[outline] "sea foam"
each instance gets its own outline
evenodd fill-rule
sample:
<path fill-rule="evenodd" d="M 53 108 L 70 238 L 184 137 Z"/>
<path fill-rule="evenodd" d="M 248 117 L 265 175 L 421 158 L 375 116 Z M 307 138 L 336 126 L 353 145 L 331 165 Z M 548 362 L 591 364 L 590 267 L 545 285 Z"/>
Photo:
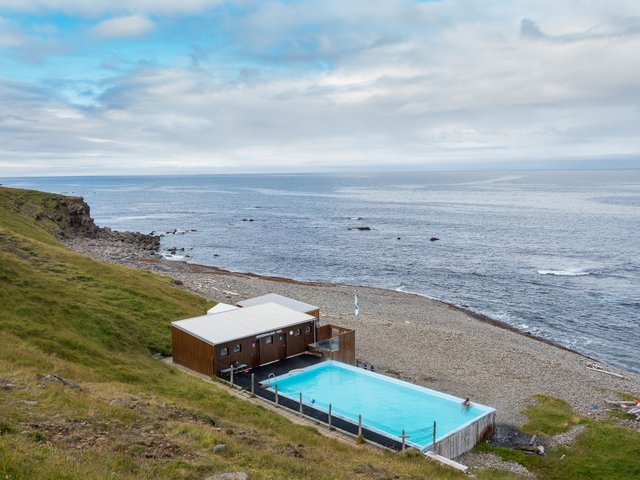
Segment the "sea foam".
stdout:
<path fill-rule="evenodd" d="M 580 269 L 551 269 L 549 270 L 538 270 L 538 274 L 542 275 L 565 276 L 583 276 L 590 275 L 590 272 Z"/>

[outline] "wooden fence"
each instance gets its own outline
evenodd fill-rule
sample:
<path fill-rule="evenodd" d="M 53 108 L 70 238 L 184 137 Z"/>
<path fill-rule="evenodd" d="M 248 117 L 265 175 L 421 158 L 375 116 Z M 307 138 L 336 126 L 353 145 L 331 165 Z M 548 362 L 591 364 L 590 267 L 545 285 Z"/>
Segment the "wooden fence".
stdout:
<path fill-rule="evenodd" d="M 471 424 L 460 430 L 451 434 L 435 443 L 435 450 L 433 453 L 452 459 L 461 455 L 472 449 L 477 443 L 490 437 L 495 429 L 495 410 L 476 420 Z"/>

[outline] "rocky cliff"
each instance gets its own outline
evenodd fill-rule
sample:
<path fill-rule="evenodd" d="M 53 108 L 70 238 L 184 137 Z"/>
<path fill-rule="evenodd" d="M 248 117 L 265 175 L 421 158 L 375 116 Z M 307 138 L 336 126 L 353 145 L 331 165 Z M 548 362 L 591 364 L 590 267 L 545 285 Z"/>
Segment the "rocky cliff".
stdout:
<path fill-rule="evenodd" d="M 58 195 L 52 195 L 48 198 L 47 207 L 38 212 L 33 212 L 35 221 L 47 223 L 49 228 L 65 243 L 69 245 L 88 240 L 98 240 L 113 247 L 120 245 L 125 246 L 141 255 L 150 255 L 158 251 L 160 246 L 160 236 L 150 235 L 137 232 L 126 232 L 114 231 L 106 227 L 100 227 L 96 225 L 90 214 L 90 207 L 82 197 L 77 197 Z M 20 210 L 20 205 L 16 205 Z"/>

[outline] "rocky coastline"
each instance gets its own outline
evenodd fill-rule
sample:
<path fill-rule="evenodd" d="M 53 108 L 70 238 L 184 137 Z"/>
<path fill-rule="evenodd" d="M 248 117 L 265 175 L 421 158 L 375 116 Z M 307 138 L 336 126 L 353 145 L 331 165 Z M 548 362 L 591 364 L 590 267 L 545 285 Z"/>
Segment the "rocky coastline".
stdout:
<path fill-rule="evenodd" d="M 74 251 L 104 261 L 109 261 L 113 263 L 126 263 L 141 257 L 151 257 L 156 256 L 160 248 L 160 236 L 145 234 L 139 232 L 115 231 L 108 227 L 97 226 L 90 214 L 90 206 L 80 197 L 64 196 L 60 195 L 54 198 L 55 205 L 52 212 L 41 212 L 35 215 L 35 221 L 49 220 L 57 226 L 56 234 L 61 241 Z"/>
<path fill-rule="evenodd" d="M 640 375 L 603 365 L 607 370 L 621 374 L 622 378 L 586 368 L 595 361 L 573 351 L 516 331 L 491 319 L 442 302 L 414 294 L 368 287 L 296 281 L 289 279 L 226 271 L 215 267 L 168 260 L 159 254 L 160 236 L 130 232 L 117 232 L 97 226 L 90 219 L 89 208 L 71 207 L 73 228 L 63 228 L 62 241 L 72 250 L 99 260 L 151 271 L 171 277 L 176 284 L 215 302 L 235 303 L 240 299 L 274 292 L 320 306 L 322 321 L 356 329 L 357 359 L 374 365 L 376 371 L 497 408 L 497 417 L 500 424 L 518 427 L 525 421 L 522 411 L 537 393 L 564 399 L 580 414 L 594 418 L 603 418 L 607 411 L 605 399 L 617 399 L 620 392 L 640 397 Z M 353 295 L 358 294 L 361 309 L 358 317 L 353 316 Z"/>

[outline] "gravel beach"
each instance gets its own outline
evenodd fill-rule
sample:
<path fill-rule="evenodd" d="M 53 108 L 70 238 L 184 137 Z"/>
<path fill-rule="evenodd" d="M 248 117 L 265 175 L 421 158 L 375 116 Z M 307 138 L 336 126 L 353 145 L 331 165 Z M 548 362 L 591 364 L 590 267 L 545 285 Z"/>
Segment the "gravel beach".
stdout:
<path fill-rule="evenodd" d="M 357 359 L 374 365 L 376 371 L 390 375 L 496 408 L 498 423 L 519 427 L 525 420 L 521 410 L 532 402 L 533 394 L 544 394 L 565 400 L 579 413 L 593 417 L 605 416 L 605 399 L 616 400 L 620 391 L 640 397 L 640 376 L 604 365 L 580 354 L 517 332 L 448 304 L 413 294 L 374 288 L 305 282 L 226 271 L 210 267 L 166 260 L 144 249 L 117 239 L 76 237 L 66 240 L 66 244 L 73 250 L 100 260 L 153 271 L 171 277 L 188 289 L 210 300 L 233 304 L 242 299 L 273 292 L 319 306 L 322 321 L 356 329 Z M 622 374 L 624 379 L 585 368 L 591 363 L 602 365 L 606 370 Z M 355 318 L 353 305 L 354 294 L 359 295 L 360 315 Z"/>

